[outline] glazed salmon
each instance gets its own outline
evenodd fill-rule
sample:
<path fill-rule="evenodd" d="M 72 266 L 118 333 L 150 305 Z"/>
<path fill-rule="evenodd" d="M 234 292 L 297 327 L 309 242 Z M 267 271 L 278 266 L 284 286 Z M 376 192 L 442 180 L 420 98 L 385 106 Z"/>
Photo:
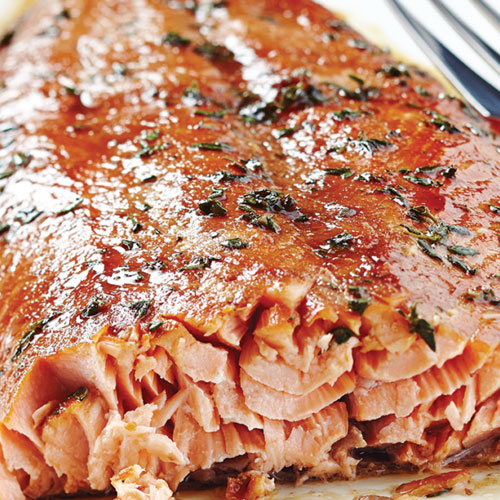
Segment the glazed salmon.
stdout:
<path fill-rule="evenodd" d="M 400 63 L 369 42 L 328 11 L 309 0 L 202 1 L 152 0 L 49 0 L 34 8 L 0 56 L 0 328 L 0 496 L 14 500 L 52 495 L 114 492 L 122 499 L 169 499 L 179 487 L 228 484 L 228 498 L 269 493 L 274 481 L 345 477 L 394 469 L 435 469 L 454 461 L 488 462 L 498 459 L 500 428 L 500 141 L 493 126 L 420 69 Z"/>

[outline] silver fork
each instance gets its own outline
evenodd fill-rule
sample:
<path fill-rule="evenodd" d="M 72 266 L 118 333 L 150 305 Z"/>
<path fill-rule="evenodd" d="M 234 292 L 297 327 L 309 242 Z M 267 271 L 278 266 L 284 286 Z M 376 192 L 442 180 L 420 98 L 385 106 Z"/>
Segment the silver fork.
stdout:
<path fill-rule="evenodd" d="M 489 117 L 500 117 L 500 92 L 497 88 L 471 69 L 444 45 L 413 16 L 399 0 L 386 0 L 390 5 L 425 53 L 463 97 L 470 104 L 484 116 Z M 474 49 L 475 53 L 500 75 L 500 54 L 471 29 L 459 19 L 439 0 L 431 0 L 440 13 L 458 34 Z M 500 30 L 500 17 L 484 0 L 473 0 L 493 25 Z"/>

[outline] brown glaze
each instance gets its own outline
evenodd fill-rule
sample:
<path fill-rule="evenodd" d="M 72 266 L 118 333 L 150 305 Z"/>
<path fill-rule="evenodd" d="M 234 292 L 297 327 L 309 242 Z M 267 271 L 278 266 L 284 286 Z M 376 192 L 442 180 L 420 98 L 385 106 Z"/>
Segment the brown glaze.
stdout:
<path fill-rule="evenodd" d="M 352 47 L 361 37 L 349 28 L 327 26 L 336 19 L 324 9 L 307 1 L 228 2 L 227 8 L 199 8 L 195 15 L 177 2 L 135 0 L 130 2 L 73 0 L 46 4 L 1 57 L 0 117 L 3 129 L 18 127 L 1 133 L 3 163 L 15 173 L 1 181 L 0 221 L 11 226 L 4 234 L 1 252 L 0 308 L 2 367 L 1 415 L 5 414 L 24 374 L 36 358 L 49 356 L 71 345 L 89 341 L 106 324 L 118 336 L 135 323 L 135 314 L 126 304 L 148 299 L 153 304 L 142 326 L 160 315 L 176 318 L 201 335 L 212 335 L 225 317 L 267 296 L 277 296 L 288 282 L 311 283 L 326 274 L 333 277 L 339 289 L 323 288 L 330 301 L 343 306 L 350 297 L 348 285 L 364 285 L 375 301 L 418 305 L 420 315 L 435 323 L 447 324 L 466 338 L 475 335 L 486 323 L 498 324 L 499 314 L 488 314 L 491 304 L 464 300 L 464 293 L 484 287 L 499 291 L 498 262 L 500 216 L 490 210 L 489 204 L 499 205 L 500 143 L 483 120 L 468 115 L 460 100 L 438 96 L 443 90 L 433 79 L 411 67 L 409 75 L 389 76 L 377 70 L 393 61 L 373 46 Z M 469 236 L 451 232 L 446 243 L 478 249 L 479 255 L 461 258 L 478 272 L 473 276 L 448 263 L 444 245 L 435 248 L 445 258 L 443 263 L 424 254 L 402 224 L 424 231 L 427 224 L 414 222 L 404 214 L 416 205 L 426 205 L 437 219 L 468 228 Z M 313 83 L 325 98 L 325 103 L 290 105 L 274 123 L 244 124 L 238 114 L 239 94 L 249 90 L 268 101 L 287 81 L 298 82 Z M 241 221 L 240 196 L 257 189 L 273 189 L 292 197 L 308 222 L 295 222 L 287 212 L 274 214 L 279 233 Z M 399 171 L 427 165 L 450 165 L 457 169 L 454 178 L 429 173 L 434 186 L 415 185 Z M 42 330 L 14 363 L 10 360 L 30 323 L 48 317 L 53 309 L 62 313 Z M 361 102 L 338 94 L 325 80 L 354 90 L 359 85 L 350 74 L 379 89 L 380 95 Z M 241 181 L 221 182 L 216 172 L 244 173 L 230 162 L 257 158 L 264 168 Z M 206 216 L 197 207 L 216 188 L 224 188 L 225 217 Z M 229 61 L 208 60 L 195 49 L 206 41 L 223 45 L 235 54 Z M 352 233 L 351 245 L 320 256 L 317 252 L 326 240 L 344 232 Z M 167 142 L 169 147 L 139 157 L 141 135 L 158 130 L 159 138 L 143 143 L 150 147 Z M 80 314 L 97 294 L 107 301 L 100 314 L 84 320 Z M 182 94 L 195 81 L 206 100 L 197 106 Z M 191 40 L 190 45 L 174 47 L 161 39 L 172 30 Z M 217 141 L 230 145 L 226 151 L 193 150 L 190 144 Z M 215 259 L 207 269 L 181 270 L 198 256 Z M 461 131 L 452 133 L 430 123 L 434 111 Z M 231 251 L 220 244 L 234 236 L 249 242 L 249 248 Z M 351 141 L 363 137 L 389 141 L 391 145 L 373 149 Z M 349 178 L 322 174 L 322 169 L 347 167 L 354 172 Z M 28 224 L 19 220 L 19 210 L 33 208 L 42 213 Z M 228 110 L 222 118 L 198 116 L 194 109 Z M 30 157 L 25 166 L 9 167 L 9 159 L 18 152 Z M 340 121 L 332 113 L 350 108 L 361 115 Z M 128 251 L 119 243 L 124 239 L 136 240 L 141 246 Z M 299 127 L 279 140 L 272 135 L 284 127 Z M 407 208 L 386 189 L 395 188 L 405 197 Z M 82 197 L 84 201 L 70 213 L 57 214 Z M 134 234 L 129 216 L 133 216 L 142 227 Z M 159 270 L 147 266 L 157 259 L 163 262 Z M 356 180 L 356 174 L 368 176 L 368 181 Z M 64 7 L 70 16 L 59 15 Z"/>

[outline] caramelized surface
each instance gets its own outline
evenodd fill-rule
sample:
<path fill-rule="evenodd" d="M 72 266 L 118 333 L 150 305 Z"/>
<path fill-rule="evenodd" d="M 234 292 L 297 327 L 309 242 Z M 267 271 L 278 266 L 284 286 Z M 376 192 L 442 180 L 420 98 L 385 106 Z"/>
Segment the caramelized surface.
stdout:
<path fill-rule="evenodd" d="M 127 339 L 135 325 L 140 336 L 160 334 L 167 319 L 178 320 L 196 337 L 238 354 L 241 338 L 256 326 L 252 323 L 232 339 L 219 333 L 237 317 L 243 321 L 276 303 L 284 306 L 275 323 L 297 328 L 299 319 L 287 316 L 287 311 L 307 312 L 327 304 L 339 315 L 340 323 L 360 333 L 360 348 L 353 353 L 356 373 L 383 383 L 410 377 L 448 359 L 450 335 L 459 355 L 470 340 L 496 348 L 499 329 L 500 141 L 488 124 L 458 100 L 444 94 L 439 84 L 416 68 L 400 66 L 324 9 L 308 1 L 231 1 L 192 7 L 190 2 L 147 0 L 116 1 L 55 0 L 43 5 L 0 57 L 0 132 L 2 165 L 0 207 L 3 239 L 0 258 L 1 391 L 0 417 L 8 417 L 13 400 L 33 364 L 81 344 L 93 343 L 104 330 L 107 336 Z M 375 330 L 383 311 L 392 311 L 387 324 L 399 324 L 414 344 L 415 365 L 400 355 L 395 373 L 391 355 L 401 349 Z M 409 315 L 413 307 L 435 333 L 436 356 L 429 340 L 409 333 L 408 320 L 394 310 Z M 272 335 L 273 317 L 264 322 L 262 338 Z"/>

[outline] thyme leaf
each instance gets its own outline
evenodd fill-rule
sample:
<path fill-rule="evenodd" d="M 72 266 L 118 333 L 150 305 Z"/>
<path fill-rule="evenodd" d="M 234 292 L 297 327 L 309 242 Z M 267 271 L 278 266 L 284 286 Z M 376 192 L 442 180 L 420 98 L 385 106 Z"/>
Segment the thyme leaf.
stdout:
<path fill-rule="evenodd" d="M 436 349 L 435 338 L 435 328 L 427 321 L 419 317 L 417 311 L 417 304 L 414 304 L 410 310 L 410 314 L 405 314 L 400 308 L 398 311 L 409 323 L 409 327 L 410 333 L 415 333 L 420 336 L 433 351 L 437 350 Z"/>

